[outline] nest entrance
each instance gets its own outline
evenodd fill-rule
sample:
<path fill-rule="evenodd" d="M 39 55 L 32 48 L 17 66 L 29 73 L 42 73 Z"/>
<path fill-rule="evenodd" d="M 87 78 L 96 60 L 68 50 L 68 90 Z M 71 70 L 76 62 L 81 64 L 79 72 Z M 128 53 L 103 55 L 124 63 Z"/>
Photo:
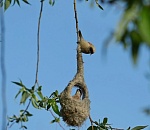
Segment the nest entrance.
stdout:
<path fill-rule="evenodd" d="M 75 98 L 78 97 L 76 98 L 82 100 L 83 98 L 83 93 L 82 89 L 79 88 L 75 86 L 72 88 L 71 95 L 74 99 Z"/>
<path fill-rule="evenodd" d="M 90 111 L 90 102 L 88 94 L 88 92 L 87 88 L 85 84 L 84 85 L 80 85 L 80 86 L 76 84 L 69 83 L 68 85 L 60 95 L 61 114 L 62 117 L 64 122 L 65 121 L 69 126 L 81 126 L 85 120 L 86 120 L 89 115 Z M 76 95 L 76 94 L 73 96 L 71 94 L 73 86 L 74 87 L 75 87 L 79 88 L 82 92 L 82 99 L 77 99 L 73 97 Z"/>

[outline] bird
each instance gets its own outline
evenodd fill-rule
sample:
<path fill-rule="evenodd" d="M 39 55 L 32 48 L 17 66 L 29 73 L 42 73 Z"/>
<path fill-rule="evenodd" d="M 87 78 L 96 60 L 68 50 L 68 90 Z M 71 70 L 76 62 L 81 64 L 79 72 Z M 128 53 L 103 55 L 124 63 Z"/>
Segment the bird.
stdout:
<path fill-rule="evenodd" d="M 80 44 L 81 48 L 81 52 L 87 54 L 91 54 L 95 53 L 95 49 L 96 50 L 93 44 L 85 40 L 84 39 L 80 30 L 79 31 L 79 42 L 78 43 Z"/>
<path fill-rule="evenodd" d="M 81 89 L 77 89 L 75 95 L 72 96 L 73 99 L 77 100 L 81 100 L 82 93 Z"/>

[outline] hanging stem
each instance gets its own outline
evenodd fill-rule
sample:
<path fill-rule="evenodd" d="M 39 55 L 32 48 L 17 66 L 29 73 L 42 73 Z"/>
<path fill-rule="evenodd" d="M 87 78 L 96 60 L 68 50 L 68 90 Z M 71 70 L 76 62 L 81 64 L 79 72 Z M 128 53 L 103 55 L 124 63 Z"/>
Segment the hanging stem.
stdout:
<path fill-rule="evenodd" d="M 84 76 L 84 73 L 83 60 L 81 51 L 80 44 L 78 44 L 77 49 L 77 74 L 79 74 L 79 72 L 83 79 Z M 74 0 L 74 10 L 75 18 L 76 26 L 77 40 L 77 44 L 79 42 L 80 38 L 79 39 L 79 34 L 78 31 L 79 33 L 78 20 L 77 13 L 76 4 L 76 0 Z"/>
<path fill-rule="evenodd" d="M 79 37 L 78 32 L 79 31 L 78 24 L 77 12 L 76 5 L 76 0 L 74 0 L 74 11 L 75 15 L 76 27 L 77 37 L 77 41 L 79 41 Z"/>
<path fill-rule="evenodd" d="M 37 38 L 37 57 L 36 70 L 36 71 L 35 83 L 34 88 L 37 83 L 38 86 L 38 74 L 39 68 L 40 54 L 40 27 L 42 12 L 43 8 L 43 4 L 44 0 L 41 0 L 41 5 L 39 17 L 38 24 Z"/>

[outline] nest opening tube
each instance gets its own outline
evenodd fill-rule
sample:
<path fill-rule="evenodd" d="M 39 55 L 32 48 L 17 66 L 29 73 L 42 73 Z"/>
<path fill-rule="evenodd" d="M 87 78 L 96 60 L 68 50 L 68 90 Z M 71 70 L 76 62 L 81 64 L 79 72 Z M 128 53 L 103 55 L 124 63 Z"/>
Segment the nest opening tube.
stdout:
<path fill-rule="evenodd" d="M 65 122 L 70 126 L 79 126 L 77 127 L 81 126 L 90 114 L 90 101 L 88 97 L 88 91 L 86 85 L 83 87 L 79 86 L 76 84 L 71 84 L 73 85 L 68 85 L 60 95 L 61 114 L 62 117 L 64 122 Z M 71 96 L 71 91 L 73 87 L 77 87 L 78 88 L 74 96 Z M 82 97 L 82 99 L 80 98 L 78 98 L 79 96 L 83 96 Z M 80 93 L 82 90 L 82 94 L 80 95 Z M 77 98 L 75 98 L 76 97 L 77 95 Z"/>

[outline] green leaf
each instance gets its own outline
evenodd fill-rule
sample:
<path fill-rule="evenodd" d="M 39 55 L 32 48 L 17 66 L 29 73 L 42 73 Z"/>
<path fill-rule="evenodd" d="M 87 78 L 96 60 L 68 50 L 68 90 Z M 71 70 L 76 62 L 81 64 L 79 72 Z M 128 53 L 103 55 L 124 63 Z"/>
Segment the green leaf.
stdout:
<path fill-rule="evenodd" d="M 33 116 L 33 114 L 29 113 L 31 112 L 26 111 L 26 116 Z"/>
<path fill-rule="evenodd" d="M 150 46 L 150 12 L 149 14 L 150 10 L 150 6 L 144 6 L 141 11 L 139 15 L 140 18 L 138 22 L 138 26 L 140 33 L 140 34 L 142 37 L 144 42 L 149 46 Z"/>
<path fill-rule="evenodd" d="M 55 101 L 54 99 L 48 99 L 48 104 L 52 105 Z"/>
<path fill-rule="evenodd" d="M 33 107 L 37 108 L 38 110 L 39 108 L 39 107 L 36 101 L 32 98 L 31 100 Z"/>
<path fill-rule="evenodd" d="M 60 116 L 60 112 L 57 104 L 56 103 L 55 101 L 52 105 L 52 108 L 55 113 Z"/>
<path fill-rule="evenodd" d="M 20 104 L 24 103 L 23 104 L 25 103 L 27 99 L 30 95 L 28 92 L 24 91 L 22 94 L 22 97 L 20 103 Z"/>
<path fill-rule="evenodd" d="M 19 118 L 15 115 L 14 114 L 12 118 L 16 119 Z"/>
<path fill-rule="evenodd" d="M 21 116 L 21 121 L 26 122 L 28 121 L 28 117 L 25 115 L 24 114 L 22 118 Z"/>
<path fill-rule="evenodd" d="M 15 98 L 15 100 L 22 91 L 21 90 L 21 89 L 20 89 L 16 95 Z"/>
<path fill-rule="evenodd" d="M 146 128 L 148 125 L 144 126 L 137 126 L 131 129 L 132 130 L 140 130 Z"/>
<path fill-rule="evenodd" d="M 20 79 L 20 82 L 15 82 L 13 81 L 11 82 L 19 86 L 24 87 L 25 87 Z"/>
<path fill-rule="evenodd" d="M 7 10 L 11 3 L 11 0 L 5 0 L 4 5 L 5 5 L 4 8 L 5 12 Z"/>
<path fill-rule="evenodd" d="M 97 127 L 98 126 L 91 126 L 86 130 L 98 130 Z"/>
<path fill-rule="evenodd" d="M 49 97 L 50 99 L 50 97 L 55 98 L 55 99 L 59 97 L 59 95 L 57 89 L 56 91 L 52 93 Z"/>
<path fill-rule="evenodd" d="M 11 122 L 12 122 L 18 118 L 16 117 L 18 116 L 14 115 L 11 117 L 7 117 L 8 121 Z"/>
<path fill-rule="evenodd" d="M 141 44 L 141 39 L 139 34 L 135 31 L 131 31 L 130 36 L 132 42 L 131 45 L 132 43 L 131 47 L 131 51 L 133 60 L 135 64 L 136 64 L 138 56 L 139 48 Z"/>
<path fill-rule="evenodd" d="M 27 129 L 27 127 L 25 126 L 21 126 L 22 129 Z"/>
<path fill-rule="evenodd" d="M 39 86 L 37 90 L 40 91 L 42 90 L 42 86 Z"/>
<path fill-rule="evenodd" d="M 102 10 L 104 10 L 102 6 L 101 5 L 97 3 L 97 6 Z"/>
<path fill-rule="evenodd" d="M 102 10 L 104 10 L 102 6 L 98 3 L 98 0 L 95 0 L 97 6 Z"/>
<path fill-rule="evenodd" d="M 53 120 L 50 122 L 51 124 L 56 122 L 57 121 Z"/>
<path fill-rule="evenodd" d="M 31 4 L 26 0 L 21 0 L 27 4 Z"/>
<path fill-rule="evenodd" d="M 129 126 L 127 130 L 130 130 L 130 128 Z"/>
<path fill-rule="evenodd" d="M 38 101 L 40 107 L 43 107 L 43 101 Z"/>
<path fill-rule="evenodd" d="M 99 123 L 97 121 L 93 122 L 97 125 L 99 125 Z"/>
<path fill-rule="evenodd" d="M 17 3 L 20 7 L 20 3 L 19 0 L 14 0 L 13 6 L 14 6 L 16 2 L 17 2 Z"/>
<path fill-rule="evenodd" d="M 37 91 L 38 96 L 42 99 L 44 98 L 42 92 L 41 91 Z"/>
<path fill-rule="evenodd" d="M 103 124 L 106 125 L 108 120 L 109 119 L 105 117 L 103 120 Z"/>
<path fill-rule="evenodd" d="M 145 113 L 148 115 L 150 115 L 150 108 L 145 108 L 144 110 L 144 114 Z M 149 76 L 150 76 L 150 75 L 149 74 Z"/>
<path fill-rule="evenodd" d="M 57 118 L 56 116 L 55 120 L 56 122 L 60 122 L 60 118 Z"/>
<path fill-rule="evenodd" d="M 55 4 L 55 0 L 49 0 L 49 4 L 53 6 Z"/>
<path fill-rule="evenodd" d="M 20 110 L 20 115 L 22 115 L 23 114 L 25 110 Z"/>
<path fill-rule="evenodd" d="M 39 86 L 37 90 L 38 97 L 39 96 L 42 100 L 44 98 L 42 93 L 41 90 L 42 90 L 42 86 Z"/>
<path fill-rule="evenodd" d="M 48 109 L 52 106 L 49 104 L 48 104 L 46 110 L 50 110 Z"/>
<path fill-rule="evenodd" d="M 21 118 L 16 118 L 16 123 L 20 123 L 18 122 L 22 121 Z"/>
<path fill-rule="evenodd" d="M 117 27 L 117 31 L 116 29 L 115 35 L 116 41 L 123 42 L 121 40 L 124 35 L 125 31 L 127 30 L 128 24 L 132 21 L 137 18 L 138 14 L 137 13 L 137 4 L 133 4 L 133 6 L 132 7 L 125 10 L 123 15 L 120 21 L 118 26 Z"/>
<path fill-rule="evenodd" d="M 58 97 L 58 91 L 57 89 L 54 93 L 55 97 Z"/>
<path fill-rule="evenodd" d="M 20 4 L 19 0 L 15 0 L 19 6 L 20 6 Z"/>
<path fill-rule="evenodd" d="M 51 124 L 56 122 L 60 122 L 60 118 L 55 117 L 55 119 L 50 122 Z"/>
<path fill-rule="evenodd" d="M 32 94 L 32 98 L 37 102 L 38 102 L 38 99 L 36 95 L 34 94 Z"/>

